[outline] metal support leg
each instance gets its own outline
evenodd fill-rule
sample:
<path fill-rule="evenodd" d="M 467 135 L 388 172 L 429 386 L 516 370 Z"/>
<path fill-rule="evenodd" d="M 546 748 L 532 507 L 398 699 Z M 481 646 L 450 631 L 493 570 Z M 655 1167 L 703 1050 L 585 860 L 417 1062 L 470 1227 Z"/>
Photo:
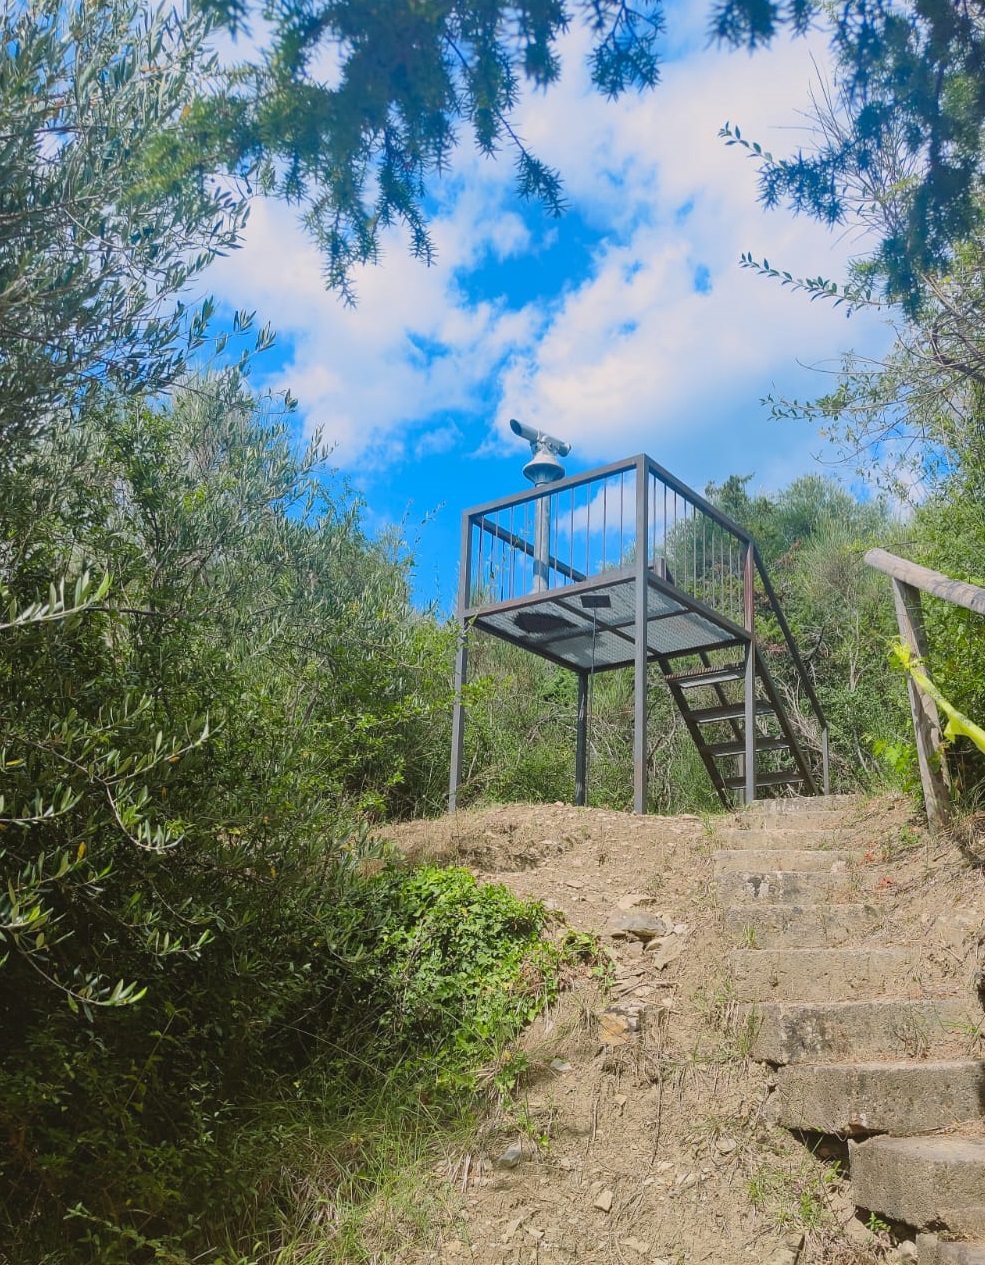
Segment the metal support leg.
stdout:
<path fill-rule="evenodd" d="M 744 789 L 744 803 L 751 804 L 756 799 L 756 751 L 755 747 L 756 733 L 755 706 L 755 643 L 751 640 L 748 646 L 745 671 L 744 710 L 744 740 L 745 748 L 743 761 L 745 782 Z"/>
<path fill-rule="evenodd" d="M 588 783 L 588 711 L 589 677 L 587 672 L 578 672 L 575 774 L 575 797 L 574 802 L 576 806 L 583 806 L 587 803 Z"/>
<path fill-rule="evenodd" d="M 648 560 L 647 551 L 648 529 L 648 479 L 645 465 L 641 460 L 636 473 L 635 613 L 634 700 L 634 812 L 641 816 L 647 812 L 647 694 L 648 680 Z"/>
<path fill-rule="evenodd" d="M 829 731 L 827 725 L 822 728 L 822 766 L 823 794 L 827 797 L 830 793 L 830 771 L 829 748 Z"/>
<path fill-rule="evenodd" d="M 455 812 L 457 805 L 457 798 L 460 785 L 464 751 L 465 710 L 463 704 L 463 690 L 467 680 L 468 662 L 468 648 L 467 629 L 462 625 L 459 630 L 459 636 L 455 667 L 451 757 L 448 804 L 449 812 Z"/>
<path fill-rule="evenodd" d="M 756 729 L 755 703 L 756 659 L 754 582 L 754 563 L 753 546 L 751 542 L 746 547 L 744 571 L 744 623 L 749 636 L 745 669 L 744 712 L 744 745 L 744 802 L 749 805 L 756 800 Z"/>

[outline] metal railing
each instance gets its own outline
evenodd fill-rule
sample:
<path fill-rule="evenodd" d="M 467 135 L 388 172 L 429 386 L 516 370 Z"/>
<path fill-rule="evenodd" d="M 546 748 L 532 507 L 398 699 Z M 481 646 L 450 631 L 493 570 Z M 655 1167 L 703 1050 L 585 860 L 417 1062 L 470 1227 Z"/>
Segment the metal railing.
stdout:
<path fill-rule="evenodd" d="M 513 600 L 615 572 L 633 570 L 638 548 L 638 488 L 646 489 L 646 536 L 643 542 L 649 568 L 673 577 L 674 586 L 741 626 L 744 612 L 744 562 L 750 535 L 651 459 L 640 456 L 520 494 L 493 501 L 469 511 L 467 554 L 470 580 L 466 608 Z"/>

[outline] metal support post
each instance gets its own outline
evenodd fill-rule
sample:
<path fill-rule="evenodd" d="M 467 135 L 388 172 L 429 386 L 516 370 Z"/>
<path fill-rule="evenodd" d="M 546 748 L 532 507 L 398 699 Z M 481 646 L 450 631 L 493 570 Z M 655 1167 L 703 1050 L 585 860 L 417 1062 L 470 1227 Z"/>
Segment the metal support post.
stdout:
<path fill-rule="evenodd" d="M 468 672 L 468 630 L 466 617 L 471 595 L 471 519 L 467 512 L 462 518 L 460 578 L 458 602 L 458 641 L 454 680 L 454 695 L 448 805 L 449 812 L 456 811 L 458 791 L 460 786 L 464 753 L 465 710 L 463 703 L 463 694 Z"/>
<path fill-rule="evenodd" d="M 822 728 L 822 766 L 823 794 L 826 796 L 830 794 L 829 740 L 829 731 L 826 725 Z"/>
<path fill-rule="evenodd" d="M 535 510 L 535 528 L 533 570 L 533 592 L 545 592 L 549 587 L 550 527 L 551 506 L 549 495 L 544 495 L 537 500 Z"/>
<path fill-rule="evenodd" d="M 647 552 L 648 532 L 648 481 L 646 461 L 642 457 L 637 461 L 636 478 L 635 583 L 634 724 L 634 813 L 644 815 L 647 809 L 647 701 L 648 673 L 648 562 Z"/>
<path fill-rule="evenodd" d="M 747 654 L 745 667 L 744 714 L 744 802 L 749 805 L 756 800 L 756 726 L 755 721 L 756 657 L 754 585 L 754 565 L 753 546 L 751 542 L 746 545 L 744 565 L 744 625 L 748 634 Z"/>
<path fill-rule="evenodd" d="M 588 783 L 588 716 L 589 676 L 587 672 L 579 671 L 577 675 L 577 709 L 576 732 L 575 781 L 575 797 L 574 802 L 576 806 L 583 806 L 587 803 Z"/>

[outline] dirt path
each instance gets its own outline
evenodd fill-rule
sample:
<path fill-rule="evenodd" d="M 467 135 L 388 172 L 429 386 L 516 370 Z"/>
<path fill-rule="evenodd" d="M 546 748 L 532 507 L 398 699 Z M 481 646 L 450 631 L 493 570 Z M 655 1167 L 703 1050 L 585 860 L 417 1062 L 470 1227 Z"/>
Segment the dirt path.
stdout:
<path fill-rule="evenodd" d="M 728 979 L 723 921 L 711 881 L 715 823 L 692 816 L 637 818 L 619 813 L 550 805 L 500 807 L 434 822 L 409 823 L 396 833 L 401 847 L 469 865 L 477 875 L 559 910 L 575 930 L 599 933 L 612 959 L 611 983 L 584 978 L 523 1038 L 515 1066 L 525 1068 L 514 1094 L 493 1112 L 471 1146 L 435 1174 L 446 1209 L 429 1251 L 408 1250 L 401 1265 L 580 1262 L 619 1265 L 762 1265 L 868 1265 L 907 1258 L 857 1221 L 833 1153 L 817 1154 L 762 1118 L 772 1073 L 746 1057 L 747 1044 Z M 893 906 L 923 872 L 924 929 L 935 905 L 955 903 L 947 884 L 928 895 L 920 835 L 907 821 L 907 807 L 887 801 L 864 811 L 872 868 L 863 881 Z"/>

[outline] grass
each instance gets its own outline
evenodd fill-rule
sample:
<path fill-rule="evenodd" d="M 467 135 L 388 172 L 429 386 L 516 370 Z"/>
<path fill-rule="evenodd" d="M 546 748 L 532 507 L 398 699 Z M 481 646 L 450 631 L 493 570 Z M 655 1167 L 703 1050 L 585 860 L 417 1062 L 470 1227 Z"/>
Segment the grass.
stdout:
<path fill-rule="evenodd" d="M 806 1157 L 802 1165 L 785 1168 L 773 1160 L 767 1159 L 749 1176 L 747 1189 L 751 1204 L 769 1218 L 778 1230 L 816 1231 L 831 1226 L 834 1219 L 830 1199 L 831 1191 L 842 1179 L 839 1164 L 831 1163 L 818 1166 Z"/>

